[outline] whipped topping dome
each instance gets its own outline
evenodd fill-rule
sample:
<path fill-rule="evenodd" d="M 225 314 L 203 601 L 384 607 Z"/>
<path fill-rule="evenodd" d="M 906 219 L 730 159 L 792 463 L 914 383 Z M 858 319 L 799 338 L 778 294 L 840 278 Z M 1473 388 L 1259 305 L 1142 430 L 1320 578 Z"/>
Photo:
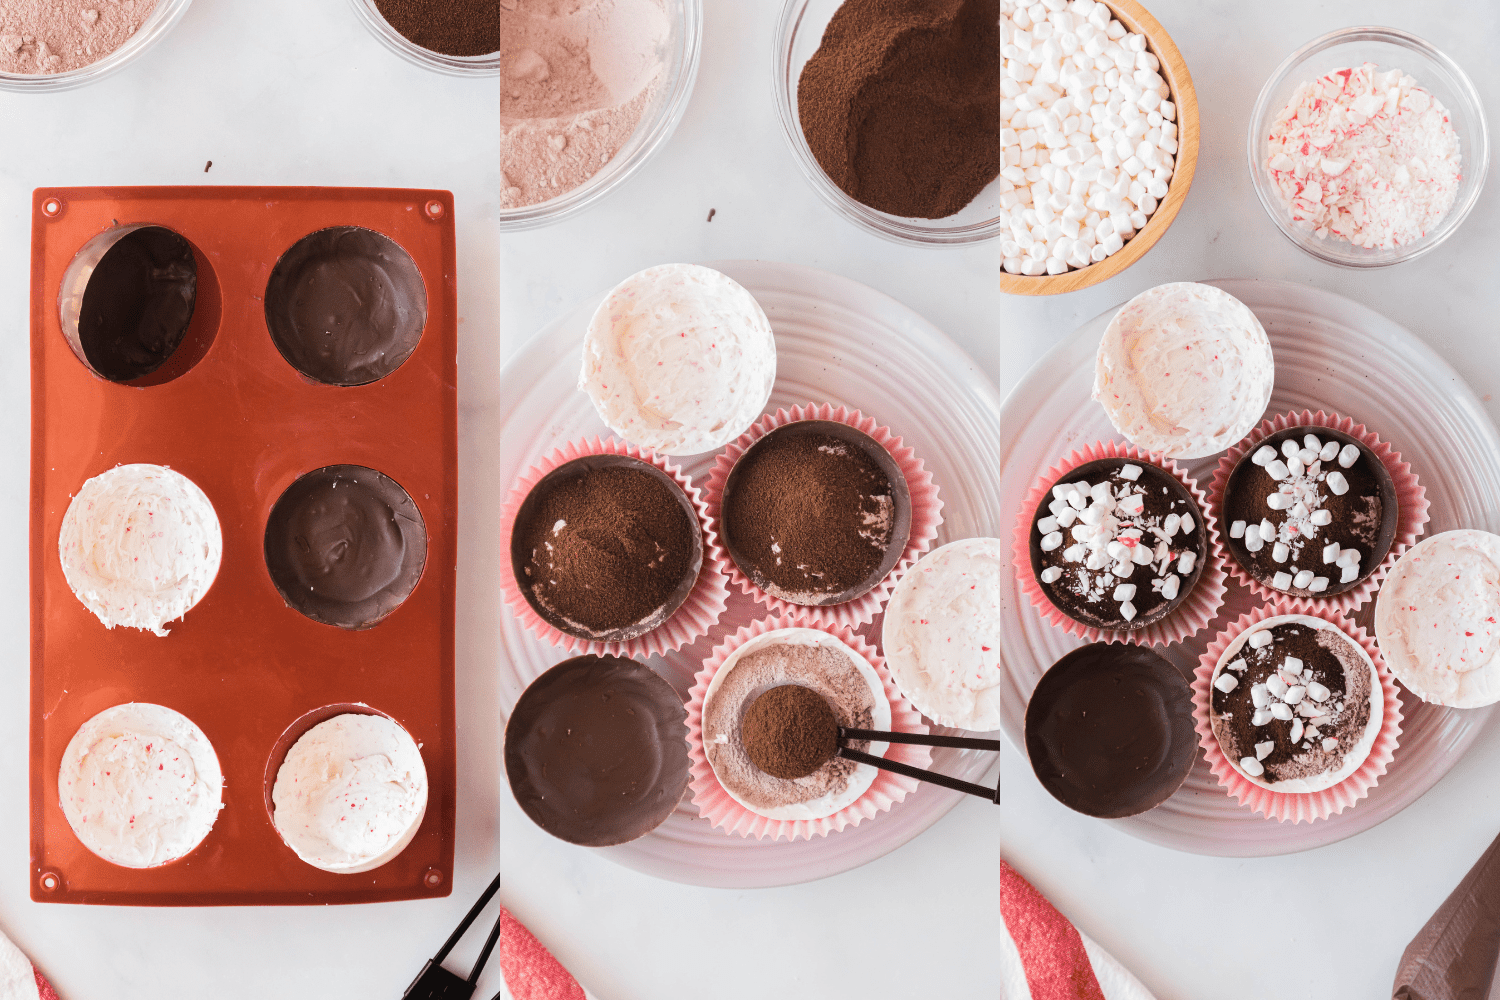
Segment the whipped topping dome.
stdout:
<path fill-rule="evenodd" d="M 307 863 L 329 871 L 364 871 L 390 860 L 406 846 L 425 813 L 429 782 L 418 746 L 402 726 L 383 716 L 350 713 L 332 718 L 313 727 L 292 746 L 279 770 L 273 790 L 273 822 L 286 843 Z"/>
<path fill-rule="evenodd" d="M 1425 701 L 1461 708 L 1483 707 L 1500 698 L 1500 536 L 1479 530 L 1468 529 L 1445 532 L 1426 539 L 1400 557 L 1377 597 L 1375 628 L 1384 658 L 1400 681 Z"/>
<path fill-rule="evenodd" d="M 1212 286 L 1187 281 L 1156 286 L 1128 301 L 1109 324 L 1098 350 L 1093 398 L 1102 404 L 1115 428 L 1138 447 L 1175 458 L 1201 458 L 1220 452 L 1245 436 L 1265 411 L 1274 382 L 1274 361 L 1268 337 L 1258 319 L 1241 301 Z"/>
<path fill-rule="evenodd" d="M 689 264 L 666 264 L 646 269 L 620 283 L 606 297 L 592 317 L 584 342 L 580 388 L 587 392 L 607 426 L 634 444 L 672 455 L 693 455 L 717 449 L 738 437 L 759 417 L 768 402 L 776 372 L 776 347 L 768 319 L 748 290 L 713 269 Z"/>
<path fill-rule="evenodd" d="M 940 724 L 979 732 L 1000 728 L 1000 539 L 971 538 L 952 542 L 928 553 L 899 580 L 886 610 L 883 627 L 883 647 L 896 685 L 922 713 Z"/>
<path fill-rule="evenodd" d="M 223 779 L 216 753 L 203 732 L 184 715 L 159 705 L 134 703 L 114 706 L 93 717 L 77 731 L 65 751 L 59 773 L 60 804 L 71 827 L 89 851 L 115 864 L 133 868 L 154 867 L 179 858 L 193 850 L 210 832 L 220 810 Z"/>
<path fill-rule="evenodd" d="M 59 555 L 67 583 L 79 599 L 109 629 L 121 624 L 166 636 L 165 624 L 186 614 L 206 593 L 217 575 L 222 551 L 221 527 L 211 502 L 199 487 L 180 473 L 150 463 L 116 466 L 84 483 L 68 507 L 59 535 Z"/>

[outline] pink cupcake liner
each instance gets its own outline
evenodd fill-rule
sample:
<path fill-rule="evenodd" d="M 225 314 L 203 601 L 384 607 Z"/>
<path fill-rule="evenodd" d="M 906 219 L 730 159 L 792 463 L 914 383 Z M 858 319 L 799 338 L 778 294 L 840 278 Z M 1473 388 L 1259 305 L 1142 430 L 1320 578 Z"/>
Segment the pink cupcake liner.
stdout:
<path fill-rule="evenodd" d="M 1222 521 L 1228 479 L 1239 461 L 1272 434 L 1295 427 L 1323 427 L 1344 433 L 1361 442 L 1386 468 L 1392 479 L 1398 503 L 1397 532 L 1387 556 L 1365 580 L 1353 589 L 1334 596 L 1299 598 L 1339 612 L 1354 611 L 1371 599 L 1396 561 L 1425 531 L 1430 503 L 1410 464 L 1401 460 L 1400 454 L 1363 425 L 1338 414 L 1305 410 L 1280 415 L 1264 421 L 1221 458 L 1210 486 L 1210 501 L 1214 514 Z M 1232 554 L 1226 553 L 1226 564 L 1232 576 L 1262 600 L 1287 599 L 1291 596 L 1266 586 L 1247 572 Z"/>
<path fill-rule="evenodd" d="M 856 628 L 872 621 L 886 603 L 897 580 L 930 548 L 941 524 L 943 503 L 932 477 L 912 448 L 902 446 L 902 439 L 857 410 L 825 404 L 808 404 L 766 415 L 718 456 L 703 488 L 709 515 L 716 525 L 720 520 L 724 485 L 735 463 L 752 444 L 773 429 L 800 420 L 822 420 L 839 422 L 858 429 L 885 447 L 906 478 L 911 501 L 911 530 L 905 550 L 885 580 L 859 598 L 838 605 L 820 606 L 800 605 L 769 595 L 754 585 L 725 550 L 720 564 L 732 583 L 775 614 L 792 615 L 819 623 Z"/>
<path fill-rule="evenodd" d="M 1217 521 L 1202 490 L 1176 463 L 1159 453 L 1149 453 L 1135 446 L 1108 440 L 1077 449 L 1044 473 L 1028 492 L 1013 534 L 1013 555 L 1015 575 L 1031 603 L 1048 623 L 1089 642 L 1104 641 L 1151 646 L 1163 646 L 1183 640 L 1206 628 L 1223 606 L 1226 592 L 1225 554 L 1217 528 Z M 1187 490 L 1198 506 L 1208 538 L 1207 562 L 1190 594 L 1175 610 L 1156 623 L 1135 630 L 1109 630 L 1088 626 L 1069 617 L 1051 601 L 1031 567 L 1030 538 L 1038 508 L 1048 502 L 1053 485 L 1081 465 L 1106 458 L 1126 458 L 1157 466 L 1173 475 Z"/>
<path fill-rule="evenodd" d="M 880 769 L 870 787 L 853 803 L 828 817 L 812 820 L 774 820 L 751 812 L 731 797 L 720 784 L 704 752 L 702 728 L 704 704 L 710 682 L 732 652 L 756 636 L 782 628 L 814 628 L 835 636 L 866 659 L 881 679 L 891 710 L 891 732 L 928 733 L 919 711 L 899 692 L 880 653 L 850 629 L 800 616 L 763 619 L 741 628 L 713 650 L 696 676 L 687 704 L 691 768 L 690 794 L 701 815 L 724 832 L 762 839 L 808 839 L 843 830 L 890 808 L 918 788 L 922 782 Z M 924 769 L 931 764 L 931 749 L 925 746 L 890 744 L 883 758 Z"/>
<path fill-rule="evenodd" d="M 1340 812 L 1366 797 L 1392 762 L 1401 731 L 1402 713 L 1398 690 L 1373 638 L 1326 604 L 1300 599 L 1282 599 L 1247 613 L 1215 637 L 1201 657 L 1191 685 L 1195 726 L 1212 773 L 1233 798 L 1270 819 L 1292 823 L 1312 822 Z M 1210 692 L 1213 671 L 1232 639 L 1260 621 L 1283 615 L 1301 615 L 1320 618 L 1333 624 L 1365 650 L 1376 667 L 1384 700 L 1382 725 L 1364 763 L 1344 780 L 1325 790 L 1309 793 L 1277 793 L 1253 784 L 1237 771 L 1226 758 L 1212 730 Z"/>
<path fill-rule="evenodd" d="M 689 477 L 655 453 L 612 437 L 605 439 L 596 438 L 563 444 L 520 475 L 501 508 L 501 588 L 503 600 L 527 629 L 545 641 L 577 655 L 587 654 L 642 658 L 677 650 L 708 634 L 726 608 L 728 597 L 727 581 L 720 567 L 723 557 L 714 526 L 699 492 Z M 524 596 L 515 577 L 510 551 L 514 521 L 525 498 L 543 477 L 561 465 L 587 455 L 624 455 L 651 464 L 671 477 L 687 495 L 697 513 L 702 534 L 703 562 L 697 581 L 684 602 L 665 622 L 643 635 L 627 641 L 601 642 L 578 638 L 562 632 L 538 615 Z"/>

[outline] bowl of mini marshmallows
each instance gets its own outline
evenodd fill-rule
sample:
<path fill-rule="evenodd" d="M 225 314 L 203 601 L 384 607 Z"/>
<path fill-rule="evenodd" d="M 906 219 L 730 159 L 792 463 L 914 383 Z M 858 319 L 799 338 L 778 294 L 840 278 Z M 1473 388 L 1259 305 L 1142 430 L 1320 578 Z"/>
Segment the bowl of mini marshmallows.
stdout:
<path fill-rule="evenodd" d="M 1324 261 L 1349 267 L 1380 267 L 1412 259 L 1437 247 L 1457 229 L 1479 198 L 1488 166 L 1488 141 L 1480 98 L 1471 81 L 1451 59 L 1422 39 L 1398 29 L 1360 26 L 1338 30 L 1307 43 L 1287 58 L 1264 85 L 1252 114 L 1248 138 L 1249 169 L 1260 201 L 1283 234 L 1304 251 Z"/>
<path fill-rule="evenodd" d="M 1160 24 L 1134 0 L 1041 0 L 1001 0 L 1002 38 L 1001 222 L 1010 231 L 1001 237 L 1001 290 L 1018 294 L 1053 294 L 1085 288 L 1118 274 L 1145 254 L 1170 226 L 1191 185 L 1198 147 L 1198 109 L 1191 78 L 1178 50 Z"/>

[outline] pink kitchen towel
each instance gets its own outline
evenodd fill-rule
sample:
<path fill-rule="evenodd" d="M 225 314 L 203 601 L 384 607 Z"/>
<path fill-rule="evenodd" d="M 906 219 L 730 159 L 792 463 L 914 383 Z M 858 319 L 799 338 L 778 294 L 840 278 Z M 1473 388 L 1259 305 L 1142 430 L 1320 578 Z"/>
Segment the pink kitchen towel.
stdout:
<path fill-rule="evenodd" d="M 59 1000 L 57 993 L 39 971 L 35 970 L 28 958 L 0 931 L 0 1000 Z"/>
<path fill-rule="evenodd" d="M 559 961 L 507 910 L 502 908 L 499 944 L 499 960 L 508 993 L 515 1000 L 597 1000 L 594 996 L 582 987 Z M 10 999 L 0 994 L 0 1000 Z"/>
<path fill-rule="evenodd" d="M 1081 933 L 1033 887 L 1003 860 L 1000 866 L 1000 907 L 1003 931 L 1001 938 L 1001 1000 L 1155 1000 L 1151 993 L 1113 957 Z"/>

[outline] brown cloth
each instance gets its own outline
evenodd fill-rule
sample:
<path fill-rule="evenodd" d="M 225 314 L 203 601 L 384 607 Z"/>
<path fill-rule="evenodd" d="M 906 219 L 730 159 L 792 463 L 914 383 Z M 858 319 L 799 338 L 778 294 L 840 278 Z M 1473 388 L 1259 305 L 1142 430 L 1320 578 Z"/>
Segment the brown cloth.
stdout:
<path fill-rule="evenodd" d="M 1500 838 L 1498 836 L 1404 951 L 1393 984 L 1392 1000 L 1488 1000 L 1500 952 Z"/>

